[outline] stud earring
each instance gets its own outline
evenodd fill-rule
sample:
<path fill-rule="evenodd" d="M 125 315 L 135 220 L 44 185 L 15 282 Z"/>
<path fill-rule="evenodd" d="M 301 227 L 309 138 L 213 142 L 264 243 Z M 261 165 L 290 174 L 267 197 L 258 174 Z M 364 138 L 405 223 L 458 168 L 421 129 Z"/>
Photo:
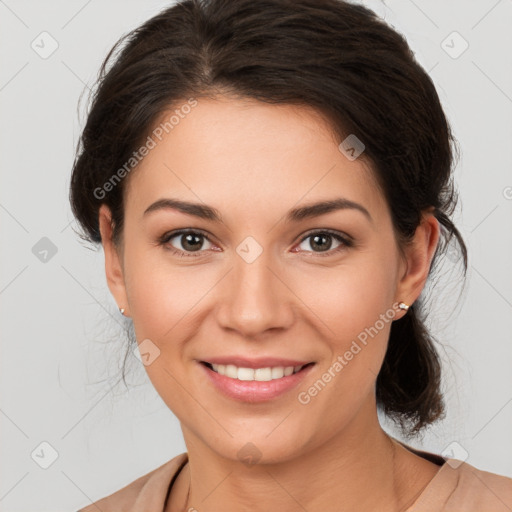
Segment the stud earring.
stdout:
<path fill-rule="evenodd" d="M 125 309 L 123 308 L 119 308 L 120 313 L 123 315 L 124 315 L 124 313 Z"/>
<path fill-rule="evenodd" d="M 398 305 L 399 309 L 406 311 L 408 310 L 410 306 L 404 303 L 405 302 L 400 302 Z"/>

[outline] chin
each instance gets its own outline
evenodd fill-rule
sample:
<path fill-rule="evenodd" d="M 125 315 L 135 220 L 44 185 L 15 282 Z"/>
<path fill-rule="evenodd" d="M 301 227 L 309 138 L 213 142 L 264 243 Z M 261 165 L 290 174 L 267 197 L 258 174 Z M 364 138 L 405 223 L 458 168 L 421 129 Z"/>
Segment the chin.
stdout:
<path fill-rule="evenodd" d="M 239 461 L 249 467 L 256 464 L 269 464 L 282 463 L 293 459 L 301 455 L 304 452 L 303 433 L 298 432 L 296 437 L 290 430 L 289 426 L 284 431 L 279 434 L 275 431 L 269 434 L 273 429 L 258 430 L 253 433 L 245 431 L 243 435 L 230 437 L 226 434 L 220 443 L 218 438 L 210 442 L 206 441 L 210 446 L 219 456 L 235 461 Z"/>

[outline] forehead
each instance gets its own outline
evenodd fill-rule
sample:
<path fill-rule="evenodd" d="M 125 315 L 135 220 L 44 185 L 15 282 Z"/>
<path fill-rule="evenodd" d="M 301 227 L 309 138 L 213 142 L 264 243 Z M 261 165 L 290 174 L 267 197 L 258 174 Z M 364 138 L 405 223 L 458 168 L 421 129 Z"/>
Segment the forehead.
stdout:
<path fill-rule="evenodd" d="M 326 199 L 341 196 L 354 201 L 363 202 L 369 210 L 387 209 L 371 169 L 362 159 L 350 160 L 339 150 L 337 141 L 330 126 L 320 113 L 309 107 L 290 105 L 274 105 L 253 100 L 220 97 L 215 99 L 199 98 L 195 106 L 178 116 L 172 114 L 180 108 L 179 104 L 163 114 L 154 127 L 160 130 L 151 134 L 155 145 L 141 161 L 127 183 L 126 198 L 127 208 L 143 211 L 150 202 L 169 196 L 213 204 L 222 212 L 227 206 L 248 212 L 249 208 L 257 215 L 269 209 L 288 208 L 317 199 Z M 168 123 L 173 115 L 173 123 Z"/>

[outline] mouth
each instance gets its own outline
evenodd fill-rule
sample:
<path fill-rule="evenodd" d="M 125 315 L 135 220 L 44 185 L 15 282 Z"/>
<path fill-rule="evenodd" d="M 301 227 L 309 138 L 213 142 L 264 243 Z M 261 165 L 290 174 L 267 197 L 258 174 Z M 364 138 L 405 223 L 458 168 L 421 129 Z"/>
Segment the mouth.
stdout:
<path fill-rule="evenodd" d="M 292 366 L 271 366 L 252 368 L 236 366 L 232 364 L 221 364 L 204 361 L 198 361 L 199 365 L 210 384 L 225 397 L 229 399 L 252 404 L 266 402 L 280 398 L 300 384 L 312 370 L 317 363 L 313 362 Z"/>

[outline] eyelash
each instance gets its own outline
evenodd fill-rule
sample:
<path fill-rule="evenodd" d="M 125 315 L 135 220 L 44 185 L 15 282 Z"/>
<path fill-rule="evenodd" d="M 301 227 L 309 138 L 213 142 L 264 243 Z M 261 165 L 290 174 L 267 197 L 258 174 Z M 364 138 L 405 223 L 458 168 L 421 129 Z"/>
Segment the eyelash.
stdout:
<path fill-rule="evenodd" d="M 327 229 L 322 230 L 316 230 L 308 233 L 299 241 L 299 245 L 307 239 L 316 235 L 321 234 L 328 235 L 342 243 L 339 247 L 325 252 L 326 253 L 316 253 L 313 251 L 308 251 L 321 257 L 330 256 L 348 248 L 353 247 L 354 243 L 348 236 L 344 236 L 337 232 Z M 203 250 L 191 254 L 175 248 L 171 245 L 167 246 L 170 240 L 180 235 L 189 234 L 200 235 L 211 243 L 212 243 L 208 236 L 200 231 L 188 229 L 183 229 L 174 232 L 166 233 L 159 238 L 158 244 L 164 246 L 174 254 L 184 257 L 198 257 L 202 255 Z"/>

